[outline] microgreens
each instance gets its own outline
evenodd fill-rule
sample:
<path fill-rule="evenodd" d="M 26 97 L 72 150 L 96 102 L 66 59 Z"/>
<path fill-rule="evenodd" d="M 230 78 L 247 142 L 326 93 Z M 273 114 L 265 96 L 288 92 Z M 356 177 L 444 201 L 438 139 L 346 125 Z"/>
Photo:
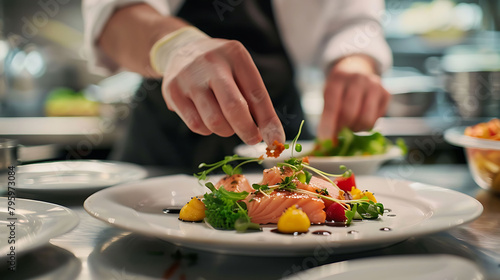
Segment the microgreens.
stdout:
<path fill-rule="evenodd" d="M 237 155 L 227 156 L 222 160 L 211 164 L 201 163 L 197 168 L 208 168 L 203 171 L 194 174 L 195 177 L 200 181 L 207 179 L 208 174 L 219 168 L 221 168 L 223 172 L 229 176 L 236 174 L 241 174 L 241 167 L 245 164 L 253 162 L 262 163 L 263 159 L 261 158 L 246 157 L 242 157 Z M 243 161 L 237 165 L 233 168 L 229 163 L 233 162 L 236 161 Z"/>
<path fill-rule="evenodd" d="M 315 191 L 319 194 L 323 195 L 328 196 L 329 194 L 328 190 L 325 188 L 323 189 L 316 189 Z"/>
<path fill-rule="evenodd" d="M 290 191 L 295 190 L 297 189 L 297 185 L 293 182 L 294 176 L 290 176 L 283 178 L 281 182 L 278 185 L 278 190 L 288 190 Z"/>
<path fill-rule="evenodd" d="M 347 219 L 346 222 L 346 224 L 350 224 L 355 216 L 356 216 L 357 212 L 357 205 L 359 204 L 354 203 L 352 206 L 350 210 L 349 209 L 345 210 L 345 215 Z"/>
<path fill-rule="evenodd" d="M 299 137 L 301 133 L 304 122 L 304 120 L 302 120 L 301 124 L 300 124 L 298 132 L 294 139 L 293 139 L 291 144 L 292 146 L 291 156 L 293 159 L 293 151 L 301 152 L 302 150 L 302 145 L 297 143 Z"/>
<path fill-rule="evenodd" d="M 384 210 L 384 206 L 380 203 L 376 203 L 372 201 L 367 201 L 369 202 L 362 202 L 358 203 L 358 207 L 357 211 L 361 216 L 364 219 L 377 219 L 379 215 L 383 215 Z"/>

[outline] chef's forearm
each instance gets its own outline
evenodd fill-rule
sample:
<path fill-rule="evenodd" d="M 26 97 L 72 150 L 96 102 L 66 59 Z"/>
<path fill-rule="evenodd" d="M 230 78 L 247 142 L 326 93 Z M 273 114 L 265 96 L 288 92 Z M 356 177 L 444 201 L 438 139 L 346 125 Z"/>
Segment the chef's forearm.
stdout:
<path fill-rule="evenodd" d="M 147 77 L 158 77 L 158 75 L 152 68 L 150 64 L 149 53 L 154 43 L 167 34 L 189 24 L 177 18 L 159 14 L 155 9 L 146 4 L 138 4 L 124 7 L 114 12 L 114 13 L 106 24 L 97 42 L 100 49 L 113 60 L 122 67 L 140 74 Z"/>

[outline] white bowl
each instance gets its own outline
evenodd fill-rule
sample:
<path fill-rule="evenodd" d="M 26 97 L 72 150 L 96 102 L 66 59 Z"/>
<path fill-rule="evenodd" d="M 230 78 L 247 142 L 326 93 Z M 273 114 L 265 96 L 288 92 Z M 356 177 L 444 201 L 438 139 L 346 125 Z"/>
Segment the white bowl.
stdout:
<path fill-rule="evenodd" d="M 310 166 L 314 167 L 328 173 L 337 174 L 343 173 L 339 166 L 344 165 L 349 169 L 350 169 L 357 175 L 369 175 L 373 174 L 377 171 L 381 164 L 389 160 L 401 158 L 403 156 L 400 148 L 396 146 L 391 146 L 385 154 L 360 156 L 327 156 L 323 157 L 313 156 L 309 156 Z M 241 156 L 250 157 L 258 157 L 265 154 L 267 145 L 264 143 L 260 143 L 256 145 L 240 145 L 235 148 L 235 153 Z M 291 157 L 292 147 L 282 152 L 279 158 L 265 158 L 262 165 L 266 168 L 270 168 L 283 161 Z M 314 148 L 314 141 L 299 141 L 303 148 L 302 152 L 298 153 L 294 151 L 293 154 L 294 157 L 302 157 L 308 155 Z"/>

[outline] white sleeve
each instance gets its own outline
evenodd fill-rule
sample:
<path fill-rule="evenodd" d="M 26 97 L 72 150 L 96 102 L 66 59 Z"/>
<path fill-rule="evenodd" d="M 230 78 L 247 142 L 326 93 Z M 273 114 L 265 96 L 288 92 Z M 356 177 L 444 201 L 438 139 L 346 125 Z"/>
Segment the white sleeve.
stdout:
<path fill-rule="evenodd" d="M 96 44 L 96 41 L 100 35 L 105 25 L 115 10 L 121 7 L 136 3 L 147 3 L 163 15 L 167 15 L 171 13 L 171 8 L 166 0 L 82 0 L 82 8 L 84 23 L 84 49 L 85 55 L 88 61 L 89 68 L 91 72 L 107 75 L 118 70 L 119 66 L 99 49 Z"/>
<path fill-rule="evenodd" d="M 384 0 L 312 0 L 308 1 L 298 0 L 275 0 L 273 4 L 279 29 L 286 47 L 297 66 L 306 66 L 315 65 L 326 69 L 333 61 L 350 54 L 365 54 L 374 58 L 380 71 L 388 69 L 392 63 L 392 55 L 389 47 L 385 39 L 380 19 L 385 15 Z"/>

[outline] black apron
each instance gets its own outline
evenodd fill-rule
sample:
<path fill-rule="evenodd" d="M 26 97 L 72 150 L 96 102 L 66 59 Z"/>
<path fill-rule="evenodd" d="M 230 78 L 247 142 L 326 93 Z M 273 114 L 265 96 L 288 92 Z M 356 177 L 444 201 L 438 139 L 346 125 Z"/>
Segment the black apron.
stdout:
<path fill-rule="evenodd" d="M 287 139 L 292 139 L 297 133 L 300 123 L 304 118 L 300 103 L 300 97 L 295 87 L 293 69 L 279 36 L 270 1 L 266 0 L 217 1 L 209 0 L 186 0 L 177 15 L 212 37 L 238 40 L 246 47 L 253 59 L 263 79 L 277 113 L 284 127 Z M 243 142 L 235 135 L 224 139 L 216 135 L 202 136 L 191 132 L 177 114 L 168 110 L 161 94 L 161 80 L 145 79 L 131 104 L 132 110 L 125 138 L 120 140 L 112 154 L 113 159 L 132 162 L 144 165 L 157 165 L 184 169 L 188 172 L 195 172 L 201 162 L 211 163 L 221 160 L 226 155 L 234 155 L 234 147 Z M 310 138 L 305 128 L 301 139 Z"/>

